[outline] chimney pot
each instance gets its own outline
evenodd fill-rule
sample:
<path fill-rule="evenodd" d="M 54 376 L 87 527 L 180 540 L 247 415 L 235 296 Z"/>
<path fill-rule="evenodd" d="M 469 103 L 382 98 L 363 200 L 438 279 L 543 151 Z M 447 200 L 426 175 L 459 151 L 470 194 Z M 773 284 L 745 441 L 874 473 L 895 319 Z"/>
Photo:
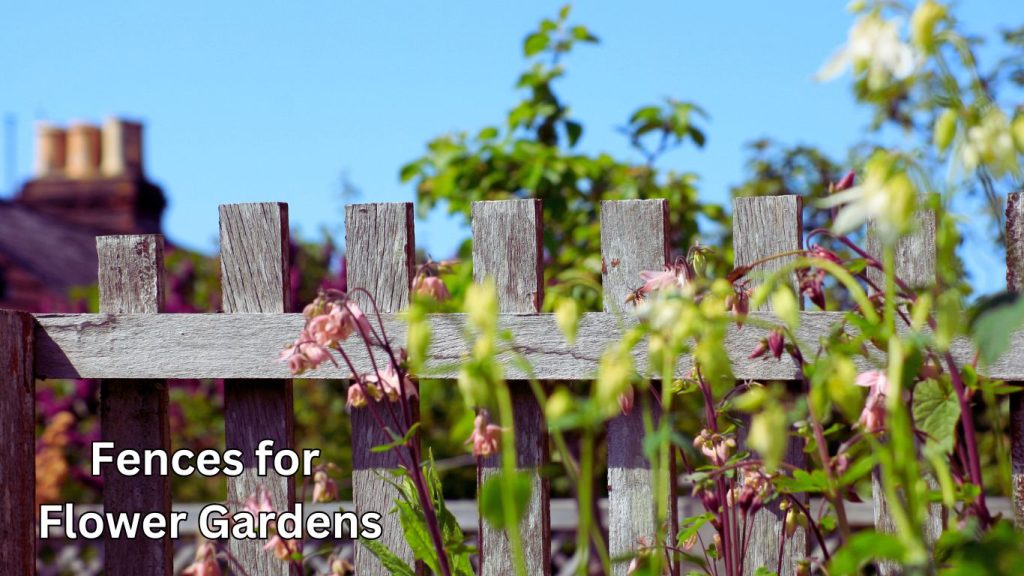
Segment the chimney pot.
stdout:
<path fill-rule="evenodd" d="M 66 174 L 67 178 L 89 178 L 97 176 L 99 172 L 101 156 L 101 134 L 99 128 L 93 125 L 81 122 L 73 122 L 68 130 L 67 139 L 67 153 Z"/>
<path fill-rule="evenodd" d="M 48 122 L 38 122 L 36 129 L 36 176 L 41 178 L 59 176 L 63 175 L 66 162 L 66 131 Z"/>
<path fill-rule="evenodd" d="M 102 174 L 107 177 L 114 177 L 128 174 L 134 176 L 142 175 L 143 170 L 142 145 L 142 123 L 116 118 L 107 118 L 102 129 Z"/>

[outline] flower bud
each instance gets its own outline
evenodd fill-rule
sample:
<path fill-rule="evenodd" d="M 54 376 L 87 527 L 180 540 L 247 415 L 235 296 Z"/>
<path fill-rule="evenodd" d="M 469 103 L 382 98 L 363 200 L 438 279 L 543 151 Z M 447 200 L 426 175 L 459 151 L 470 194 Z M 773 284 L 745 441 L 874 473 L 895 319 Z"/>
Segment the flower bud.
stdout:
<path fill-rule="evenodd" d="M 775 359 L 780 359 L 784 349 L 784 344 L 785 342 L 783 333 L 779 330 L 774 330 L 769 334 L 768 341 L 768 347 Z"/>
<path fill-rule="evenodd" d="M 946 7 L 931 0 L 926 0 L 918 5 L 911 16 L 911 36 L 913 41 L 921 50 L 927 54 L 934 52 L 935 46 L 935 29 L 937 24 L 946 17 L 947 13 Z"/>
<path fill-rule="evenodd" d="M 936 121 L 933 130 L 933 141 L 936 147 L 941 151 L 945 151 L 951 144 L 956 133 L 957 127 L 958 117 L 955 111 L 951 109 L 945 109 L 940 115 Z"/>

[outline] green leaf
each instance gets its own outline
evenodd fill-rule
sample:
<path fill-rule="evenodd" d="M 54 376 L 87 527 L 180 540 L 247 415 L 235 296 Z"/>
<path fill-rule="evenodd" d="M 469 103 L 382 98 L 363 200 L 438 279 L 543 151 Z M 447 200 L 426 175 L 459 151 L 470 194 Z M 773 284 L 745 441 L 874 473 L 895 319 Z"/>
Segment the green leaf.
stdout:
<path fill-rule="evenodd" d="M 1018 298 L 1014 295 L 1002 294 L 982 302 L 974 315 L 974 319 L 971 323 L 971 335 L 980 356 L 981 363 L 985 366 L 990 366 L 1008 350 L 1011 334 L 1024 324 L 1024 299 Z"/>
<path fill-rule="evenodd" d="M 789 493 L 799 493 L 803 492 L 814 493 L 822 493 L 826 491 L 828 487 L 828 480 L 823 470 L 815 470 L 809 473 L 806 470 L 793 470 L 793 477 L 782 477 L 776 478 L 774 482 L 777 489 L 782 492 Z"/>
<path fill-rule="evenodd" d="M 857 532 L 848 540 L 847 544 L 838 550 L 833 556 L 829 568 L 829 573 L 836 576 L 848 574 L 859 574 L 860 569 L 871 560 L 886 559 L 898 561 L 903 559 L 906 549 L 897 536 L 871 531 Z"/>
<path fill-rule="evenodd" d="M 703 526 L 714 518 L 714 514 L 707 512 L 697 516 L 689 517 L 682 521 L 680 525 L 680 531 L 677 538 L 677 542 L 680 547 L 685 546 L 687 541 L 695 535 Z"/>
<path fill-rule="evenodd" d="M 773 401 L 767 403 L 763 410 L 753 415 L 747 440 L 748 446 L 760 454 L 767 470 L 772 473 L 778 466 L 785 454 L 788 442 L 786 420 L 786 414 L 779 402 Z"/>
<path fill-rule="evenodd" d="M 519 522 L 525 515 L 532 491 L 532 485 L 530 475 L 524 472 L 518 472 L 510 476 L 502 472 L 498 472 L 485 481 L 481 493 L 481 512 L 484 518 L 489 524 L 498 529 L 507 529 L 517 527 Z M 512 511 L 506 511 L 504 500 L 506 494 L 511 496 L 513 507 Z"/>
<path fill-rule="evenodd" d="M 570 147 L 575 146 L 582 134 L 583 128 L 580 123 L 573 121 L 565 121 L 565 127 L 568 138 L 568 143 Z"/>
<path fill-rule="evenodd" d="M 382 566 L 387 569 L 390 574 L 400 576 L 416 576 L 415 571 L 396 555 L 387 548 L 384 544 L 377 540 L 369 540 L 364 538 L 360 538 L 361 544 L 375 556 L 380 561 Z"/>
<path fill-rule="evenodd" d="M 392 443 L 377 445 L 372 447 L 370 452 L 378 453 L 390 451 L 390 450 L 407 444 L 415 434 L 419 428 L 421 423 L 416 421 L 408 430 L 404 437 L 395 439 Z"/>
<path fill-rule="evenodd" d="M 955 441 L 955 430 L 960 417 L 960 406 L 957 398 L 948 382 L 931 379 L 918 383 L 914 389 L 913 400 L 913 415 L 917 427 L 929 435 L 929 442 L 934 442 L 947 453 L 952 453 Z"/>
<path fill-rule="evenodd" d="M 550 38 L 546 33 L 539 32 L 528 35 L 524 42 L 524 52 L 525 56 L 530 57 L 535 55 L 543 51 L 549 46 Z"/>

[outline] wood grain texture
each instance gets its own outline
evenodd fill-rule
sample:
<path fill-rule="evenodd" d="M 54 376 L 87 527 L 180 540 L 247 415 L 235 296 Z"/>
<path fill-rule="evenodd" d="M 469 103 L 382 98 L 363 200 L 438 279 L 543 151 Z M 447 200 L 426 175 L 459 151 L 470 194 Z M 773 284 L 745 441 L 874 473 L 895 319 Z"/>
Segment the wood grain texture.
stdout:
<path fill-rule="evenodd" d="M 762 258 L 803 248 L 802 203 L 798 195 L 738 198 L 733 203 L 734 264 L 738 266 L 750 264 Z M 744 573 L 752 574 L 761 566 L 774 572 L 778 567 L 780 545 L 785 548 L 780 576 L 792 576 L 796 570 L 796 561 L 807 556 L 809 543 L 807 530 L 800 528 L 783 541 L 783 527 L 785 512 L 779 506 L 781 500 L 777 499 L 762 507 L 754 516 L 748 555 L 744 562 Z M 802 439 L 790 435 L 784 462 L 803 469 L 807 464 Z M 796 256 L 772 260 L 753 268 L 749 275 L 755 286 L 759 277 L 765 276 L 786 265 Z M 794 273 L 792 282 L 799 295 L 798 282 Z M 762 310 L 770 310 L 770 303 L 762 305 Z M 744 436 L 749 427 L 744 426 Z M 745 437 L 740 443 L 746 444 Z"/>
<path fill-rule="evenodd" d="M 543 300 L 543 290 L 541 201 L 532 199 L 473 203 L 472 211 L 474 281 L 480 282 L 490 277 L 496 284 L 500 313 L 537 313 Z M 517 467 L 530 475 L 532 490 L 520 531 L 526 565 L 530 574 L 550 574 L 550 529 L 549 482 L 539 470 L 548 460 L 548 437 L 543 411 L 527 382 L 510 380 L 508 384 L 512 397 Z M 481 519 L 481 575 L 501 576 L 516 573 L 512 549 L 507 532 L 493 528 Z M 483 482 L 500 472 L 501 464 L 500 455 L 482 460 L 480 477 Z"/>
<path fill-rule="evenodd" d="M 98 236 L 96 242 L 98 259 L 99 305 L 101 312 L 155 314 L 163 310 L 163 237 L 158 235 Z M 114 442 L 115 451 L 170 450 L 170 434 L 168 416 L 168 390 L 165 380 L 149 380 L 142 384 L 138 381 L 106 379 L 101 382 L 100 401 L 101 435 L 104 441 Z M 106 510 L 115 513 L 138 513 L 159 512 L 166 515 L 170 512 L 171 500 L 170 478 L 165 476 L 122 476 L 114 466 L 103 467 L 103 502 Z M 113 538 L 104 535 L 106 574 L 130 576 L 141 573 L 170 575 L 173 567 L 171 542 L 169 537 L 157 540 L 142 538 L 135 540 Z"/>
<path fill-rule="evenodd" d="M 604 308 L 613 317 L 627 312 L 625 301 L 629 293 L 642 284 L 640 272 L 662 270 L 669 258 L 668 235 L 668 203 L 664 200 L 603 201 L 601 208 L 602 277 Z M 650 464 L 644 456 L 643 444 L 644 432 L 642 402 L 636 402 L 637 408 L 627 415 L 621 414 L 609 421 L 607 430 L 609 514 L 608 531 L 610 555 L 613 559 L 627 557 L 635 552 L 642 543 L 649 546 L 654 540 L 656 532 L 653 485 Z M 629 561 L 613 563 L 613 575 L 618 576 L 626 575 Z M 657 402 L 650 402 L 654 419 L 659 417 Z M 646 362 L 635 366 L 647 366 Z"/>
<path fill-rule="evenodd" d="M 896 275 L 911 287 L 925 287 L 935 282 L 936 246 L 935 242 L 936 224 L 934 212 L 920 212 L 917 216 L 918 228 L 914 233 L 899 240 L 895 250 Z M 896 533 L 896 527 L 890 513 L 882 482 L 881 470 L 876 468 L 872 475 L 872 489 L 876 531 L 888 533 Z M 934 504 L 930 508 L 925 525 L 925 537 L 931 544 L 937 540 L 943 529 L 943 509 L 941 504 Z M 869 225 L 868 238 L 868 252 L 881 260 L 882 245 L 873 227 Z M 878 566 L 881 576 L 894 576 L 903 572 L 900 566 L 894 562 L 881 561 Z M 883 287 L 885 279 L 880 270 L 868 268 L 868 276 L 878 287 Z M 933 489 L 938 489 L 937 481 L 930 474 L 927 478 Z"/>
<path fill-rule="evenodd" d="M 35 527 L 35 425 L 34 402 L 35 389 L 32 365 L 34 323 L 30 314 L 0 309 L 0 487 L 0 573 L 35 575 L 36 532 Z"/>
<path fill-rule="evenodd" d="M 1013 393 L 1010 398 L 1010 422 L 1012 501 L 1015 522 L 1018 528 L 1024 528 L 1024 393 Z M 1014 292 L 1020 292 L 1024 281 L 1024 193 L 1016 192 L 1008 195 L 1006 213 L 1007 289 Z M 1021 381 L 1013 382 L 1020 385 Z"/>
<path fill-rule="evenodd" d="M 34 314 L 37 324 L 34 351 L 34 368 L 37 378 L 189 378 L 278 379 L 290 377 L 287 367 L 276 361 L 282 347 L 297 335 L 305 322 L 300 314 L 253 315 L 199 314 L 119 315 L 93 314 Z M 575 343 L 568 346 L 552 314 L 501 314 L 498 328 L 513 333 L 521 354 L 534 367 L 533 375 L 540 379 L 581 381 L 594 379 L 600 354 L 606 347 L 620 340 L 634 320 L 605 312 L 583 314 Z M 772 314 L 753 311 L 741 330 L 729 326 L 725 343 L 736 379 L 792 379 L 792 362 L 747 358 L 767 332 L 754 323 L 776 321 Z M 459 359 L 471 351 L 472 341 L 465 334 L 467 320 L 464 314 L 435 314 L 428 317 L 432 331 L 431 354 L 421 377 L 456 379 Z M 816 352 L 813 344 L 844 320 L 845 312 L 802 311 L 797 336 L 808 355 Z M 1024 331 L 1011 334 L 1009 351 L 990 367 L 979 371 L 994 379 L 1024 381 Z M 977 353 L 968 338 L 956 338 L 949 349 L 956 363 L 971 363 Z M 383 323 L 393 342 L 404 342 L 406 327 L 400 314 L 383 314 Z M 362 344 L 347 342 L 344 346 L 360 373 L 372 369 Z M 509 352 L 497 355 L 508 379 L 528 379 Z M 337 370 L 331 366 L 303 374 L 304 379 L 337 379 Z M 646 344 L 641 342 L 634 351 L 635 366 L 646 367 Z M 690 356 L 682 356 L 675 375 L 683 378 L 693 366 Z M 858 357 L 854 361 L 859 370 L 874 369 L 884 358 L 879 356 L 868 362 Z"/>
<path fill-rule="evenodd" d="M 374 203 L 346 206 L 346 265 L 348 290 L 371 319 L 375 319 L 369 296 L 356 290 L 361 288 L 371 295 L 381 312 L 397 312 L 408 305 L 413 272 L 415 267 L 413 210 L 412 203 Z M 413 553 L 404 539 L 398 515 L 391 512 L 398 492 L 382 478 L 390 475 L 390 470 L 399 467 L 398 453 L 394 450 L 380 453 L 371 452 L 372 447 L 391 442 L 374 418 L 370 406 L 351 411 L 353 450 L 353 493 L 357 513 L 373 511 L 383 514 L 381 543 L 409 564 L 413 564 Z M 384 575 L 388 572 L 367 549 L 357 544 L 355 555 L 356 574 Z M 407 422 L 398 405 L 381 402 L 373 407 L 385 422 L 392 422 L 388 416 L 392 409 L 399 422 L 397 426 L 404 430 L 415 422 Z M 386 355 L 378 354 L 381 368 L 386 364 Z"/>
<path fill-rule="evenodd" d="M 289 301 L 288 230 L 287 204 L 277 203 L 220 205 L 220 233 L 223 310 L 229 314 L 279 314 L 285 312 Z M 294 501 L 294 477 L 281 477 L 271 469 L 266 476 L 259 476 L 256 471 L 255 450 L 262 440 L 272 440 L 274 451 L 294 448 L 294 417 L 291 379 L 275 380 L 226 380 L 225 385 L 225 448 L 241 450 L 244 469 L 243 474 L 228 479 L 228 499 L 239 504 L 260 489 L 267 490 L 276 510 L 288 509 Z M 230 550 L 246 573 L 259 576 L 286 575 L 295 572 L 263 548 L 265 540 L 233 540 L 229 542 Z M 291 337 L 278 341 L 278 349 L 299 333 L 297 329 Z M 273 360 L 274 356 L 266 356 L 263 361 Z"/>

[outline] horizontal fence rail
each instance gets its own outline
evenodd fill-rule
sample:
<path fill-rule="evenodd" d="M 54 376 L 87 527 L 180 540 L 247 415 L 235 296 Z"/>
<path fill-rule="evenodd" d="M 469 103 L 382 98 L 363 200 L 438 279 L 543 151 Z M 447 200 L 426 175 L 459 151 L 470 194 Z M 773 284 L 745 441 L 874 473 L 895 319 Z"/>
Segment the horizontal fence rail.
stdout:
<path fill-rule="evenodd" d="M 287 367 L 275 360 L 283 346 L 299 332 L 304 320 L 300 314 L 255 315 L 251 314 L 36 314 L 37 330 L 34 352 L 35 375 L 39 378 L 206 378 L 277 379 L 291 377 Z M 575 343 L 567 344 L 552 314 L 500 314 L 499 327 L 514 334 L 519 354 L 532 365 L 535 378 L 581 381 L 593 379 L 601 352 L 635 321 L 613 313 L 586 313 L 581 318 Z M 757 324 L 778 322 L 771 313 L 751 312 L 742 328 L 730 326 L 726 342 L 736 379 L 792 379 L 795 371 L 791 362 L 748 357 L 768 331 Z M 457 364 L 470 350 L 473 340 L 466 334 L 464 314 L 435 314 L 428 317 L 434 334 L 425 373 L 418 376 L 451 379 L 457 377 Z M 981 373 L 1003 380 L 1024 380 L 1024 331 L 1013 334 L 1007 354 Z M 844 318 L 845 312 L 802 312 L 798 336 L 801 342 L 813 346 Z M 976 351 L 970 341 L 962 338 L 953 342 L 950 350 L 958 364 L 973 363 Z M 397 341 L 404 341 L 406 325 L 401 314 L 381 314 L 386 331 Z M 347 342 L 342 345 L 360 371 L 372 369 L 362 342 Z M 510 380 L 529 377 L 513 360 L 515 355 L 507 352 L 499 357 Z M 331 366 L 305 373 L 302 378 L 321 379 L 339 378 L 339 371 Z M 692 366 L 690 357 L 683 356 L 676 374 L 685 376 Z M 643 343 L 635 351 L 638 369 L 647 366 Z M 873 367 L 861 358 L 858 369 Z"/>

